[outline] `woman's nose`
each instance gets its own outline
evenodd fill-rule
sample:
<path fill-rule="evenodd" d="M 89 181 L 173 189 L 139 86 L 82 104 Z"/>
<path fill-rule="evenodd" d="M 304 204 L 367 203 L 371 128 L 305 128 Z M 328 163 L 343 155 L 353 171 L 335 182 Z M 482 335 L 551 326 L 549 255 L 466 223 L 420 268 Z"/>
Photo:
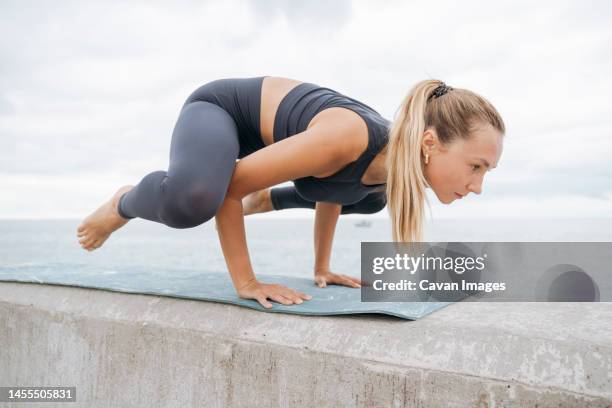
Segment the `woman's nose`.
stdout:
<path fill-rule="evenodd" d="M 475 194 L 481 194 L 482 188 L 483 179 L 481 177 L 479 180 L 468 184 L 468 191 L 470 191 L 474 193 Z"/>

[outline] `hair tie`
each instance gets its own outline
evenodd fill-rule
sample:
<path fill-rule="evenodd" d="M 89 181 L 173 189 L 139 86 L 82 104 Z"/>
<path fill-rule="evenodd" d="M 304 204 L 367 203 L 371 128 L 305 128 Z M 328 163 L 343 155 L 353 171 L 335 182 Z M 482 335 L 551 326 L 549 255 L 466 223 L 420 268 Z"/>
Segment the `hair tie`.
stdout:
<path fill-rule="evenodd" d="M 432 94 L 428 97 L 428 101 L 432 99 L 433 98 L 437 98 L 445 94 L 454 88 L 447 86 L 443 81 L 439 86 L 435 88 Z"/>

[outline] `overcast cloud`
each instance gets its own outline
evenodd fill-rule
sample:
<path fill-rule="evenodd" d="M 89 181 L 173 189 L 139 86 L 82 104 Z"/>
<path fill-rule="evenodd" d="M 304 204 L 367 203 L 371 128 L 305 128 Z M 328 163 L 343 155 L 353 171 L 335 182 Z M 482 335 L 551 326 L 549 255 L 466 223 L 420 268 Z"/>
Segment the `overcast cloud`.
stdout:
<path fill-rule="evenodd" d="M 195 87 L 218 78 L 270 75 L 294 78 L 332 88 L 367 103 L 391 120 L 399 103 L 415 81 L 437 77 L 452 86 L 471 89 L 489 99 L 503 115 L 507 128 L 504 150 L 499 167 L 486 176 L 483 192 L 446 207 L 430 196 L 434 217 L 612 216 L 612 114 L 610 104 L 612 89 L 612 3 L 604 1 L 489 2 L 485 1 L 260 1 L 88 2 L 1 1 L 0 5 L 0 218 L 82 218 L 110 197 L 120 185 L 137 183 L 148 172 L 167 168 L 171 133 L 182 103 Z M 312 214 L 293 210 L 272 214 L 276 216 Z"/>

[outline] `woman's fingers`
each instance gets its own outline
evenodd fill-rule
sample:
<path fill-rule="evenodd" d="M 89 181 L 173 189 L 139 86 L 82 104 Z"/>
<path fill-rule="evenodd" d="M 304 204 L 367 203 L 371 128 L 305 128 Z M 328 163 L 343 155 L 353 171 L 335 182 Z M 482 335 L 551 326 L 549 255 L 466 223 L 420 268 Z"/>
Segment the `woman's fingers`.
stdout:
<path fill-rule="evenodd" d="M 294 303 L 300 304 L 303 303 L 303 300 L 308 300 L 312 299 L 312 296 L 303 293 L 292 289 L 290 288 L 283 288 L 287 290 L 283 292 L 282 295 L 290 300 Z"/>
<path fill-rule="evenodd" d="M 315 276 L 315 283 L 321 288 L 325 288 L 326 286 L 326 280 L 324 277 L 320 276 Z"/>
<path fill-rule="evenodd" d="M 285 298 L 286 298 L 293 303 L 298 304 L 304 303 L 303 302 L 303 300 L 298 296 L 294 294 L 290 296 L 285 296 Z"/>
<path fill-rule="evenodd" d="M 360 279 L 346 275 L 330 273 L 327 274 L 315 276 L 315 283 L 321 288 L 325 288 L 329 284 L 335 284 L 358 288 L 364 284 Z"/>
<path fill-rule="evenodd" d="M 360 287 L 360 284 L 358 279 L 346 275 L 334 274 L 327 279 L 328 283 L 340 284 L 343 285 L 351 287 L 356 287 L 356 288 Z"/>
<path fill-rule="evenodd" d="M 273 305 L 269 302 L 267 300 L 265 295 L 263 295 L 256 298 L 256 299 L 263 307 L 267 308 L 271 308 L 272 306 Z"/>
<path fill-rule="evenodd" d="M 341 277 L 341 279 L 340 283 L 341 283 L 344 285 L 352 287 L 360 287 L 360 285 L 350 279 L 345 277 Z"/>
<path fill-rule="evenodd" d="M 271 294 L 273 295 L 269 295 L 268 297 L 277 302 L 285 305 L 289 305 L 293 304 L 292 300 L 291 300 L 280 294 Z"/>
<path fill-rule="evenodd" d="M 311 300 L 312 298 L 312 296 L 301 292 L 297 291 L 294 290 L 295 296 L 297 296 L 298 300 Z"/>
<path fill-rule="evenodd" d="M 267 308 L 273 307 L 271 303 L 267 301 L 268 298 L 278 303 L 285 305 L 299 304 L 303 303 L 303 299 L 308 300 L 312 299 L 312 296 L 299 292 L 279 284 L 274 284 L 270 285 L 264 285 L 252 298 L 256 299 L 263 306 Z"/>
<path fill-rule="evenodd" d="M 361 285 L 361 280 L 357 278 L 346 275 L 340 275 L 344 278 L 347 279 L 351 282 L 357 285 L 357 287 L 360 287 Z"/>
<path fill-rule="evenodd" d="M 300 303 L 304 300 L 309 300 L 313 297 L 311 296 L 282 285 L 275 285 L 275 289 L 279 292 L 278 293 L 295 303 Z"/>

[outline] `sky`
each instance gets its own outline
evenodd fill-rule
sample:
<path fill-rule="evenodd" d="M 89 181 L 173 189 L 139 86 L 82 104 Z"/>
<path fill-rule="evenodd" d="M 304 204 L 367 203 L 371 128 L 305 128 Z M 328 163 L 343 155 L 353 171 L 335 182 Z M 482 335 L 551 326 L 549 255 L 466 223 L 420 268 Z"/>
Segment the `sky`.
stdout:
<path fill-rule="evenodd" d="M 346 1 L 283 1 L 273 0 L 84 2 L 80 1 L 1 1 L 0 6 L 0 218 L 83 218 L 112 196 L 121 185 L 138 183 L 149 172 L 167 169 L 171 133 L 184 99 L 198 86 L 219 78 L 282 76 L 329 87 L 368 104 L 390 120 L 410 88 L 420 80 L 432 78 L 479 93 L 493 103 L 505 121 L 504 151 L 497 168 L 486 175 L 482 192 L 444 206 L 429 192 L 433 218 L 612 217 L 612 76 L 612 3 L 604 1 Z M 313 210 L 286 210 L 264 215 L 268 217 L 312 217 Z M 373 217 L 389 217 L 385 209 Z"/>

